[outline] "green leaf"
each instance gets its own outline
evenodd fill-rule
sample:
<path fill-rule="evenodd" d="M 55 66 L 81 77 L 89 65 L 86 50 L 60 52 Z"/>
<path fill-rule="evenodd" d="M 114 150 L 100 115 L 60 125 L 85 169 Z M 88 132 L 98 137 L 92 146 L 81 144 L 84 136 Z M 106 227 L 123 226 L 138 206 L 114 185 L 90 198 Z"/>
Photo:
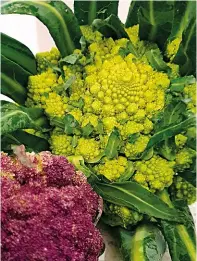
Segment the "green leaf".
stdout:
<path fill-rule="evenodd" d="M 119 132 L 117 128 L 114 128 L 114 129 L 111 133 L 109 137 L 108 142 L 105 149 L 105 154 L 108 159 L 113 159 L 113 158 L 118 156 L 118 152 L 120 145 L 121 141 Z"/>
<path fill-rule="evenodd" d="M 46 25 L 58 48 L 62 56 L 63 57 L 73 53 L 74 49 L 81 47 L 79 41 L 82 35 L 78 24 L 77 20 L 72 11 L 64 2 L 60 1 L 11 1 L 11 2 L 7 1 L 3 3 L 1 9 L 2 14 L 21 14 L 32 15 L 36 17 L 45 25 Z"/>
<path fill-rule="evenodd" d="M 3 103 L 1 107 L 1 133 L 2 135 L 8 133 L 10 133 L 19 129 L 25 129 L 32 128 L 37 130 L 41 130 L 48 127 L 48 122 L 46 118 L 43 114 L 43 110 L 38 108 L 30 108 L 30 109 L 20 106 L 15 105 L 17 104 L 11 103 Z"/>
<path fill-rule="evenodd" d="M 171 69 L 164 61 L 160 51 L 158 47 L 157 49 L 151 49 L 151 50 L 146 52 L 145 54 L 148 60 L 148 61 L 152 67 L 158 71 L 162 71 L 168 73 L 172 72 L 171 71 Z"/>
<path fill-rule="evenodd" d="M 196 117 L 192 116 L 191 117 L 179 123 L 173 124 L 168 127 L 166 127 L 163 129 L 155 133 L 150 139 L 147 145 L 146 150 L 146 151 L 148 150 L 156 144 L 166 139 L 174 136 L 182 132 L 187 130 L 190 127 L 195 126 L 195 118 Z"/>
<path fill-rule="evenodd" d="M 108 17 L 108 16 L 112 14 L 117 15 L 118 11 L 118 1 L 81 1 L 75 0 L 74 3 L 74 12 L 78 20 L 80 25 L 91 25 L 94 19 L 104 19 Z"/>
<path fill-rule="evenodd" d="M 195 187 L 196 187 L 197 183 L 196 182 L 196 158 L 194 158 L 193 162 L 189 169 L 184 170 L 183 172 L 179 172 L 178 175 L 180 176 Z"/>
<path fill-rule="evenodd" d="M 138 133 L 134 133 L 136 134 L 132 134 L 128 136 L 128 142 L 132 144 L 134 144 L 140 136 L 140 134 Z"/>
<path fill-rule="evenodd" d="M 78 60 L 80 56 L 79 54 L 71 54 L 61 59 L 60 62 L 66 62 L 66 63 L 74 65 Z"/>
<path fill-rule="evenodd" d="M 67 135 L 74 134 L 75 132 L 75 130 L 79 125 L 78 121 L 76 120 L 75 119 L 73 116 L 74 115 L 68 114 L 64 117 L 63 121 L 64 127 L 64 131 Z"/>
<path fill-rule="evenodd" d="M 148 1 L 140 1 L 136 0 L 131 2 L 131 5 L 127 20 L 131 20 L 133 16 L 135 24 L 139 24 L 139 35 L 141 40 L 145 40 L 156 43 L 162 50 L 164 47 L 164 45 L 171 31 L 173 16 L 173 9 L 174 1 L 156 1 L 152 0 Z M 129 23 L 128 21 L 125 26 L 128 27 Z"/>
<path fill-rule="evenodd" d="M 138 52 L 134 45 L 133 45 L 131 41 L 128 41 L 127 44 L 126 48 L 122 47 L 119 48 L 119 53 L 118 51 L 119 55 L 120 55 L 124 58 L 125 57 L 129 54 L 131 53 L 137 57 L 135 58 L 139 58 L 140 57 Z"/>
<path fill-rule="evenodd" d="M 92 24 L 92 26 L 93 30 L 98 31 L 108 38 L 111 37 L 114 39 L 128 38 L 129 40 L 129 37 L 124 29 L 124 27 L 120 20 L 117 16 L 112 14 L 107 18 L 105 20 L 99 19 L 95 19 Z"/>
<path fill-rule="evenodd" d="M 182 76 L 192 74 L 196 75 L 196 58 L 195 60 L 196 54 L 196 19 L 194 19 L 196 18 L 192 19 L 187 29 L 183 34 L 182 41 L 179 47 L 178 51 L 173 60 L 173 62 L 179 64 L 180 68 L 180 73 Z"/>
<path fill-rule="evenodd" d="M 158 144 L 158 150 L 159 154 L 163 156 L 165 158 L 170 161 L 173 161 L 175 159 L 176 155 L 176 150 L 175 137 L 170 137 L 172 138 L 166 139 L 163 141 L 159 143 Z"/>
<path fill-rule="evenodd" d="M 181 92 L 183 91 L 185 86 L 192 84 L 194 84 L 196 81 L 195 77 L 192 75 L 189 76 L 181 77 L 171 80 L 170 90 L 176 92 Z"/>
<path fill-rule="evenodd" d="M 25 71 L 29 72 L 29 74 L 33 74 L 33 75 L 37 73 L 36 66 L 36 62 L 35 58 L 33 54 L 28 47 L 23 44 L 15 39 L 3 33 L 1 33 L 1 54 L 8 59 L 12 61 L 22 67 Z"/>
<path fill-rule="evenodd" d="M 172 202 L 170 201 L 168 193 L 164 190 L 160 195 L 161 199 L 167 203 L 172 209 L 177 208 L 185 214 L 185 220 L 184 225 L 182 224 L 174 224 L 174 223 L 161 220 L 161 223 L 162 231 L 166 241 L 167 241 L 172 261 L 195 261 L 196 259 L 196 254 L 195 229 L 194 224 L 191 213 L 190 212 L 188 206 L 185 206 L 183 202 L 178 201 Z"/>
<path fill-rule="evenodd" d="M 132 161 L 128 161 L 128 166 L 124 173 L 122 174 L 121 175 L 119 179 L 118 178 L 117 182 L 122 182 L 126 181 L 130 179 L 134 173 L 135 169 Z"/>
<path fill-rule="evenodd" d="M 96 192 L 105 200 L 117 205 L 128 207 L 138 211 L 138 212 L 146 214 L 150 216 L 166 220 L 177 221 L 182 222 L 178 212 L 174 209 L 173 210 L 157 196 L 141 186 L 135 182 L 127 181 L 128 182 L 114 183 L 109 184 L 101 183 L 96 183 L 93 187 Z"/>
<path fill-rule="evenodd" d="M 120 250 L 123 256 L 124 261 L 161 261 L 166 249 L 166 244 L 164 239 L 159 229 L 155 226 L 149 223 L 147 224 L 142 224 L 138 226 L 137 227 L 134 231 L 129 231 L 121 228 L 117 228 L 118 239 L 119 239 Z"/>
<path fill-rule="evenodd" d="M 1 55 L 1 63 L 2 61 L 1 68 L 1 85 L 2 89 L 1 90 L 2 94 L 3 94 L 9 97 L 19 104 L 25 104 L 25 103 L 27 96 L 27 91 L 25 87 L 27 84 L 30 73 L 22 68 L 21 66 L 5 57 L 6 56 Z"/>
<path fill-rule="evenodd" d="M 12 151 L 12 145 L 19 145 L 24 144 L 27 149 L 35 152 L 39 152 L 49 150 L 49 144 L 47 140 L 28 133 L 22 130 L 18 130 L 11 133 L 7 133 L 7 134 L 1 136 L 1 147 L 2 151 L 8 152 Z"/>
<path fill-rule="evenodd" d="M 90 135 L 94 130 L 93 124 L 92 126 L 89 122 L 87 125 L 82 128 L 82 136 L 86 137 L 86 138 L 90 136 Z"/>

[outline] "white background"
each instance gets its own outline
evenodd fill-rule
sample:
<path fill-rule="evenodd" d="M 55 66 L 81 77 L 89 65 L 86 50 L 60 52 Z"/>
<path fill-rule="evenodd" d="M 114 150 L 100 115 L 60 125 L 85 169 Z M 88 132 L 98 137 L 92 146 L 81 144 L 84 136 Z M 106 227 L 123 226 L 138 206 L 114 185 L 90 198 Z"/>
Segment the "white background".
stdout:
<path fill-rule="evenodd" d="M 34 17 L 30 16 L 18 15 L 0 15 L 0 28 L 2 32 L 20 41 L 29 47 L 34 54 L 41 51 L 48 51 L 51 47 L 55 45 L 46 27 L 39 21 Z M 124 24 L 127 16 L 129 6 L 131 1 L 123 0 L 119 0 L 119 8 L 118 13 L 119 17 Z M 73 0 L 65 0 L 65 3 L 73 10 Z M 119 258 L 117 260 L 116 256 L 110 257 L 108 256 L 106 261 L 120 261 Z M 9 99 L 0 94 L 0 99 Z M 170 260 L 167 254 L 164 259 L 165 261 Z M 104 259 L 104 255 L 98 260 L 103 261 Z M 193 204 L 192 208 L 194 214 L 195 209 Z"/>

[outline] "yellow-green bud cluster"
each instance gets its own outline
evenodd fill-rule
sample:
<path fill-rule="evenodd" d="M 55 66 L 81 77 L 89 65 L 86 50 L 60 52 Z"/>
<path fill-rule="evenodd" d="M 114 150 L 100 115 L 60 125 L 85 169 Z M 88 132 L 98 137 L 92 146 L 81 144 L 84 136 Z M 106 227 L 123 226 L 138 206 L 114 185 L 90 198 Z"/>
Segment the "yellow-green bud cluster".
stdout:
<path fill-rule="evenodd" d="M 144 135 L 140 135 L 137 139 L 133 144 L 129 143 L 126 144 L 124 152 L 127 157 L 133 159 L 131 158 L 136 158 L 138 155 L 144 151 L 149 141 L 149 137 Z"/>
<path fill-rule="evenodd" d="M 95 166 L 95 171 L 98 174 L 105 176 L 108 180 L 113 181 L 117 180 L 126 170 L 128 166 L 128 162 L 126 158 L 121 156 L 120 155 L 117 159 L 109 160 L 106 157 L 103 164 L 101 163 Z"/>
<path fill-rule="evenodd" d="M 109 211 L 110 211 L 112 215 L 117 215 L 121 220 L 121 221 L 120 225 L 125 228 L 126 228 L 131 225 L 135 225 L 140 221 L 143 219 L 143 215 L 136 211 L 130 209 L 126 207 L 119 206 L 111 204 L 109 206 Z"/>
<path fill-rule="evenodd" d="M 188 205 L 190 205 L 196 201 L 196 188 L 188 182 L 181 177 L 179 176 L 175 176 L 173 182 L 172 186 L 171 187 L 171 192 L 174 197 L 178 199 L 182 199 L 186 201 Z"/>
<path fill-rule="evenodd" d="M 80 26 L 80 28 L 82 32 L 83 35 L 88 42 L 98 42 L 102 40 L 102 34 L 100 32 L 96 31 L 95 32 L 93 31 L 91 26 L 85 25 L 84 26 Z"/>
<path fill-rule="evenodd" d="M 177 148 L 181 148 L 184 147 L 185 144 L 187 140 L 187 137 L 186 136 L 182 134 L 179 134 L 175 136 L 175 141 Z"/>
<path fill-rule="evenodd" d="M 72 137 L 64 134 L 59 134 L 54 132 L 54 133 L 51 134 L 50 142 L 51 152 L 57 155 L 61 155 L 68 156 L 73 155 L 75 150 L 74 149 L 72 145 Z"/>
<path fill-rule="evenodd" d="M 196 112 L 196 84 L 192 84 L 187 86 L 184 88 L 184 97 L 185 99 L 189 99 L 190 100 L 187 105 L 187 108 L 195 114 Z"/>
<path fill-rule="evenodd" d="M 162 190 L 166 187 L 168 187 L 172 184 L 174 172 L 173 168 L 174 164 L 174 162 L 170 162 L 164 159 L 159 156 L 154 155 L 150 160 L 144 161 L 137 161 L 136 164 L 136 172 L 134 176 L 133 177 L 134 180 L 140 184 L 148 188 L 152 191 L 154 192 L 158 190 Z"/>
<path fill-rule="evenodd" d="M 53 65 L 57 66 L 58 62 L 60 58 L 60 53 L 57 48 L 53 47 L 52 47 L 51 51 L 47 52 L 43 52 L 39 53 L 36 54 L 37 65 L 37 69 L 39 73 L 46 71 L 50 66 L 50 65 L 54 66 Z"/>
<path fill-rule="evenodd" d="M 90 139 L 80 138 L 78 141 L 78 143 L 75 151 L 75 155 L 81 156 L 86 160 L 92 160 L 98 156 L 101 153 L 100 148 L 100 144 L 98 140 L 97 142 L 94 138 Z"/>
<path fill-rule="evenodd" d="M 45 109 L 46 114 L 47 114 L 51 117 L 63 117 L 67 108 L 67 103 L 64 102 L 64 98 L 58 94 L 54 92 L 50 93 L 49 93 L 48 97 L 45 97 L 45 105 L 43 106 Z"/>
<path fill-rule="evenodd" d="M 169 61 L 172 61 L 176 54 L 179 48 L 180 44 L 182 40 L 181 38 L 175 38 L 174 40 L 167 44 L 166 52 L 166 56 L 171 60 Z"/>
<path fill-rule="evenodd" d="M 196 155 L 196 152 L 193 150 L 189 148 L 186 147 L 182 149 L 177 152 L 175 162 L 176 162 L 175 167 L 176 170 L 178 171 L 182 171 L 188 168 L 189 168 L 193 161 L 193 159 Z"/>

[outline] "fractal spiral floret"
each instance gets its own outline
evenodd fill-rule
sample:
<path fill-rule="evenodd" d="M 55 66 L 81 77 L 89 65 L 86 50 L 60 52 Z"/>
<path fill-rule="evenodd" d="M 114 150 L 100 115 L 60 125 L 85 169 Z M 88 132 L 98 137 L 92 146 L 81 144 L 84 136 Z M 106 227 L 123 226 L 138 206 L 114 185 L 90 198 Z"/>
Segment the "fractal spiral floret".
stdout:
<path fill-rule="evenodd" d="M 120 261 L 134 260 L 147 261 L 162 261 L 167 244 L 172 261 L 195 261 L 196 256 L 194 224 L 189 206 L 196 201 L 196 52 L 196 1 L 150 1 L 131 0 L 125 24 L 118 16 L 121 6 L 121 1 L 90 1 L 74 0 L 73 11 L 62 1 L 27 1 L 15 0 L 2 2 L 2 14 L 25 14 L 35 16 L 46 26 L 54 41 L 54 48 L 34 55 L 28 47 L 7 35 L 2 34 L 2 72 L 1 77 L 3 94 L 11 98 L 15 103 L 2 101 L 1 129 L 3 168 L 2 174 L 4 198 L 3 215 L 3 256 L 5 261 L 98 261 L 103 245 L 95 225 L 105 233 L 105 227 L 114 239 L 122 254 Z M 18 145 L 25 146 L 28 156 L 18 155 Z M 84 184 L 78 183 L 78 173 Z M 8 154 L 20 156 L 18 160 Z M 107 251 L 105 259 L 110 259 Z"/>

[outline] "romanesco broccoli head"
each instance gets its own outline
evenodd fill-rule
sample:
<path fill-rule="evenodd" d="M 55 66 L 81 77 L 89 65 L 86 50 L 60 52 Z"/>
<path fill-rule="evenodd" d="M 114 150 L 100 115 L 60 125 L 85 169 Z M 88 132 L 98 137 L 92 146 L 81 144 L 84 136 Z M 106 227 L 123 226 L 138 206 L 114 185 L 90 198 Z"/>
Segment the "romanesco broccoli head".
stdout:
<path fill-rule="evenodd" d="M 182 134 L 179 134 L 175 136 L 175 141 L 177 148 L 182 148 L 185 144 L 187 140 L 187 136 L 186 136 Z"/>
<path fill-rule="evenodd" d="M 72 137 L 64 134 L 59 133 L 55 131 L 53 131 L 50 138 L 49 143 L 50 141 L 50 147 L 53 154 L 67 156 L 74 155 L 75 151 L 74 147 L 72 145 Z"/>
<path fill-rule="evenodd" d="M 83 157 L 84 159 L 88 161 L 88 160 L 92 160 L 97 157 L 101 153 L 100 146 L 100 142 L 95 140 L 94 138 L 87 139 L 82 137 L 82 138 L 79 139 L 78 142 L 75 152 L 75 155 L 79 155 Z"/>
<path fill-rule="evenodd" d="M 175 174 L 173 169 L 174 163 L 175 162 L 170 162 L 160 157 L 161 156 L 154 155 L 150 160 L 144 161 L 137 161 L 136 164 L 136 172 L 133 178 L 135 181 L 149 189 L 154 192 L 159 190 L 163 190 L 165 187 L 169 187 L 172 183 L 174 174 Z"/>
<path fill-rule="evenodd" d="M 112 204 L 105 204 L 104 207 L 104 211 L 103 218 L 104 222 L 112 226 L 120 226 L 126 228 L 135 225 L 140 221 L 143 219 L 143 215 L 136 211 L 128 208 L 127 207 L 119 206 Z"/>
<path fill-rule="evenodd" d="M 101 33 L 97 31 L 93 31 L 92 27 L 88 25 L 82 25 L 84 26 L 80 26 L 80 28 L 82 32 L 83 35 L 88 42 L 98 42 L 102 40 L 102 35 Z"/>
<path fill-rule="evenodd" d="M 134 143 L 127 143 L 125 146 L 124 152 L 128 159 L 129 158 L 135 158 L 141 154 L 145 149 L 149 141 L 149 137 L 145 135 L 140 135 Z"/>
<path fill-rule="evenodd" d="M 126 158 L 122 156 L 119 156 L 117 159 L 109 160 L 106 158 L 105 157 L 102 163 L 100 163 L 94 167 L 95 171 L 99 174 L 105 176 L 108 180 L 113 181 L 114 181 L 121 177 L 121 176 L 126 170 L 128 166 L 128 162 Z"/>
<path fill-rule="evenodd" d="M 172 196 L 173 196 L 177 199 L 182 199 L 186 201 L 188 205 L 190 205 L 196 201 L 196 188 L 191 184 L 185 180 L 181 177 L 179 176 L 175 176 L 173 182 L 172 186 L 170 187 Z"/>
<path fill-rule="evenodd" d="M 189 168 L 193 161 L 193 159 L 196 155 L 196 152 L 193 150 L 189 148 L 185 147 L 184 148 L 179 150 L 176 155 L 175 162 L 176 162 L 175 166 L 175 170 L 181 172 L 179 171 L 183 171 L 188 168 Z"/>
<path fill-rule="evenodd" d="M 60 58 L 60 53 L 57 48 L 53 47 L 52 48 L 49 52 L 45 52 L 37 53 L 36 56 L 37 64 L 37 68 L 39 73 L 46 71 L 50 66 L 50 65 L 54 66 L 53 65 L 57 66 L 58 62 Z"/>

